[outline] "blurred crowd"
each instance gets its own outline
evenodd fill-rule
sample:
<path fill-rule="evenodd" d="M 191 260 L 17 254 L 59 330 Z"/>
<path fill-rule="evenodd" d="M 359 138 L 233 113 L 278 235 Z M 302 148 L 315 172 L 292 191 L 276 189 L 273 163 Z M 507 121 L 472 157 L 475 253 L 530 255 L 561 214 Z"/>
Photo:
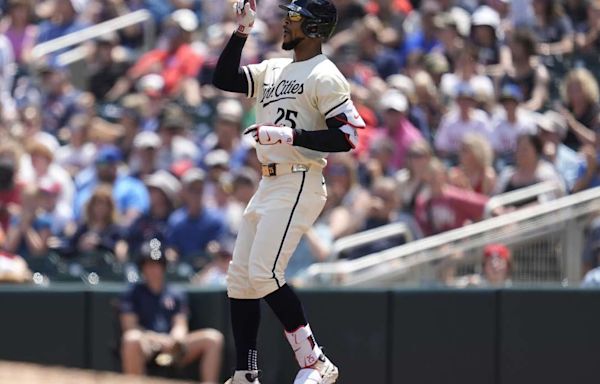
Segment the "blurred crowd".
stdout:
<path fill-rule="evenodd" d="M 143 244 L 156 237 L 164 245 L 171 275 L 206 285 L 223 285 L 240 218 L 261 178 L 253 142 L 240 132 L 254 122 L 253 101 L 212 87 L 212 73 L 221 50 L 235 27 L 232 2 L 207 0 L 0 0 L 0 235 L 0 269 L 11 270 L 18 255 L 33 268 L 54 276 L 79 277 L 101 264 L 120 277 L 135 278 L 134 261 Z M 329 259 L 333 242 L 341 237 L 394 222 L 405 222 L 418 239 L 482 220 L 489 197 L 546 181 L 556 185 L 556 192 L 546 200 L 600 185 L 597 131 L 600 108 L 598 81 L 600 74 L 600 0 L 334 0 L 339 14 L 337 29 L 324 48 L 351 84 L 353 100 L 368 126 L 360 132 L 360 145 L 351 153 L 332 154 L 325 170 L 329 197 L 323 213 L 301 242 L 287 270 L 291 280 L 311 264 Z M 257 22 L 245 46 L 241 64 L 257 63 L 266 58 L 291 55 L 281 49 L 281 17 L 276 0 L 259 0 Z M 149 9 L 155 26 L 153 35 L 136 24 L 71 47 L 58 46 L 44 51 L 38 45 L 139 9 Z M 388 239 L 343 256 L 353 258 L 402 243 L 406 239 Z M 586 269 L 598 266 L 593 245 L 585 255 Z M 535 201 L 493 211 L 496 216 Z"/>

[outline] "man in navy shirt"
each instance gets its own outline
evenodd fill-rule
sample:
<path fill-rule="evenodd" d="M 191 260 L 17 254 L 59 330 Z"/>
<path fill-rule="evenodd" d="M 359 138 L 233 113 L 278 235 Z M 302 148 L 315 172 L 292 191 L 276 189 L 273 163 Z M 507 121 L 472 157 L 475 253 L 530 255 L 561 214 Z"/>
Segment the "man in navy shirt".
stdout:
<path fill-rule="evenodd" d="M 168 220 L 167 237 L 167 245 L 174 258 L 192 264 L 202 260 L 208 243 L 213 240 L 219 240 L 227 234 L 227 227 L 224 220 L 217 211 L 205 206 L 202 198 L 205 178 L 205 173 L 197 168 L 192 168 L 182 175 L 183 194 L 182 194 L 184 206 L 173 213 Z"/>
<path fill-rule="evenodd" d="M 143 246 L 139 262 L 139 267 L 144 278 L 142 282 L 131 285 L 121 298 L 120 307 L 120 321 L 123 332 L 121 349 L 122 365 L 125 374 L 141 375 L 145 373 L 146 362 L 153 359 L 158 365 L 170 365 L 175 364 L 183 366 L 201 359 L 199 366 L 201 382 L 216 383 L 219 377 L 223 344 L 223 334 L 216 329 L 205 329 L 189 332 L 188 325 L 188 304 L 186 295 L 165 283 L 166 260 L 160 248 L 160 243 L 156 238 Z"/>

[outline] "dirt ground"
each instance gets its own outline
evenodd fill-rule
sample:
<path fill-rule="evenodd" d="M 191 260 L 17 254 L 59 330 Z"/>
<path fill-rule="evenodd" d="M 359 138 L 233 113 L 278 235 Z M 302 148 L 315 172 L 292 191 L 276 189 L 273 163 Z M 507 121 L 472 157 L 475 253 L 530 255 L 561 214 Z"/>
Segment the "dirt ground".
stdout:
<path fill-rule="evenodd" d="M 189 384 L 192 382 L 167 380 L 156 378 L 141 378 L 110 373 L 90 371 L 57 367 L 48 367 L 32 364 L 0 361 L 0 384 L 108 384 Z"/>

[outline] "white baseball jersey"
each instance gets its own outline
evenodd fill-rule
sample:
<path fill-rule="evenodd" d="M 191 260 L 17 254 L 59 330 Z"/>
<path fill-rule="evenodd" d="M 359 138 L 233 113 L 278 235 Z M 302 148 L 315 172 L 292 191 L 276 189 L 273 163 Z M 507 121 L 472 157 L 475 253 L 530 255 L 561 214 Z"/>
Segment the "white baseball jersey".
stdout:
<path fill-rule="evenodd" d="M 349 84 L 335 65 L 323 53 L 305 61 L 295 62 L 290 59 L 270 59 L 257 64 L 243 67 L 248 83 L 248 97 L 256 99 L 256 122 L 263 124 L 278 124 L 310 131 L 327 129 L 326 120 L 348 110 L 352 110 L 354 114 L 358 115 L 351 102 Z M 275 145 L 257 145 L 257 155 L 261 163 L 302 163 L 325 167 L 327 153 L 296 146 L 277 144 Z M 355 130 L 347 134 L 356 135 Z"/>

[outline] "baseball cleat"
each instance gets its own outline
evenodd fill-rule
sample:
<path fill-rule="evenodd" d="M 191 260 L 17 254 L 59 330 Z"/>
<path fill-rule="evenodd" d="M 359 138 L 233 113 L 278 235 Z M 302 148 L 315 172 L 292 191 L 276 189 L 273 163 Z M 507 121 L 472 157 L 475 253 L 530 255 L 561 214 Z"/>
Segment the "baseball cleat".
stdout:
<path fill-rule="evenodd" d="M 340 373 L 338 369 L 325 355 L 320 355 L 319 360 L 310 367 L 301 369 L 298 373 L 295 379 L 294 384 L 335 384 Z"/>
<path fill-rule="evenodd" d="M 251 371 L 245 370 L 243 371 L 235 371 L 233 376 L 229 380 L 224 383 L 227 384 L 260 384 L 260 381 L 258 379 L 260 376 L 260 370 L 253 370 Z"/>

